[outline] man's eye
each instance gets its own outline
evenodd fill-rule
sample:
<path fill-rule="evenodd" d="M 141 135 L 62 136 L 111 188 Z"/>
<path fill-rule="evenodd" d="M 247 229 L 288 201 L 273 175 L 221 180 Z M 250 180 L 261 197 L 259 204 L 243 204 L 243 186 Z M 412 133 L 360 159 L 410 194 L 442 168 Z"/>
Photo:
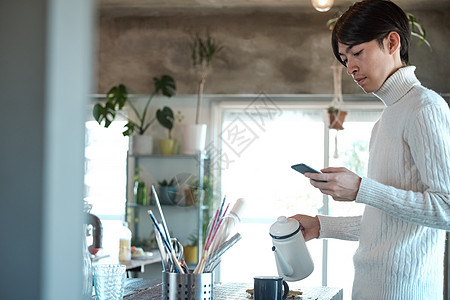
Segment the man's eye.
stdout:
<path fill-rule="evenodd" d="M 362 50 L 357 52 L 353 55 L 355 56 L 359 56 L 361 54 Z"/>

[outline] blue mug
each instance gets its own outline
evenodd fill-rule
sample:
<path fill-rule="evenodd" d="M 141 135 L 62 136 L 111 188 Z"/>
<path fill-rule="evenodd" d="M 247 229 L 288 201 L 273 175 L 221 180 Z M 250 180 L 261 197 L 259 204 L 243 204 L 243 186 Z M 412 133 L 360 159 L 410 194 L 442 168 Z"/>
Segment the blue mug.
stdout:
<path fill-rule="evenodd" d="M 282 277 L 274 276 L 259 276 L 254 278 L 254 293 L 253 295 L 255 300 L 285 300 L 287 297 L 289 292 L 289 288 L 288 284 L 284 281 Z M 284 286 L 284 292 L 282 291 Z"/>

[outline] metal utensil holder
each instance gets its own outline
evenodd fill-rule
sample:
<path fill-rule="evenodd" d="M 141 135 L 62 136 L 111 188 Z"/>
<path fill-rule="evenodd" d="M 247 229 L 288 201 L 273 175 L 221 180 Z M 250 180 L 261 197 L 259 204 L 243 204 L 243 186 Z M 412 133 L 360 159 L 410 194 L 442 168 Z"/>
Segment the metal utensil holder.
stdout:
<path fill-rule="evenodd" d="M 175 300 L 213 300 L 213 273 L 206 273 L 196 274 L 190 273 L 182 274 L 176 273 L 162 272 L 162 299 Z"/>

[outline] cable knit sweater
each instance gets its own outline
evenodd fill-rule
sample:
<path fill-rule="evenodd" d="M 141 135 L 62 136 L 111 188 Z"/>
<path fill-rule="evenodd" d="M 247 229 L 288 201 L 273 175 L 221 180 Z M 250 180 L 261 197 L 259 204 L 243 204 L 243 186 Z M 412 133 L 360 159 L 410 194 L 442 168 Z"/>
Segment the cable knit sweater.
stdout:
<path fill-rule="evenodd" d="M 414 74 L 415 66 L 403 67 L 388 78 L 375 95 L 383 101 L 386 107 L 373 129 L 369 149 L 370 153 L 367 178 L 362 179 L 356 202 L 367 204 L 363 216 L 353 217 L 337 217 L 319 216 L 321 230 L 319 238 L 334 238 L 352 240 L 359 240 L 359 247 L 354 256 L 355 277 L 353 287 L 353 300 L 372 299 L 403 299 L 407 300 L 420 299 L 443 299 L 443 262 L 445 243 L 445 230 L 450 231 L 450 114 L 448 105 L 438 94 L 422 86 Z"/>

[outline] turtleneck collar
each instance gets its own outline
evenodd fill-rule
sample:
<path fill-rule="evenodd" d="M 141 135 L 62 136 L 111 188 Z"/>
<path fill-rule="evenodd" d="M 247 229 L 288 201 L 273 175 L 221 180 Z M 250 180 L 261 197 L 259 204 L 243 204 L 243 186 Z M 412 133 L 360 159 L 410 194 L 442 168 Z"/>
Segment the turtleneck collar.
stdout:
<path fill-rule="evenodd" d="M 420 83 L 416 77 L 414 72 L 416 68 L 415 66 L 406 66 L 408 67 L 403 67 L 398 70 L 387 79 L 383 84 L 379 90 L 373 93 L 377 97 L 387 106 L 391 106 L 401 98 L 415 85 Z"/>

